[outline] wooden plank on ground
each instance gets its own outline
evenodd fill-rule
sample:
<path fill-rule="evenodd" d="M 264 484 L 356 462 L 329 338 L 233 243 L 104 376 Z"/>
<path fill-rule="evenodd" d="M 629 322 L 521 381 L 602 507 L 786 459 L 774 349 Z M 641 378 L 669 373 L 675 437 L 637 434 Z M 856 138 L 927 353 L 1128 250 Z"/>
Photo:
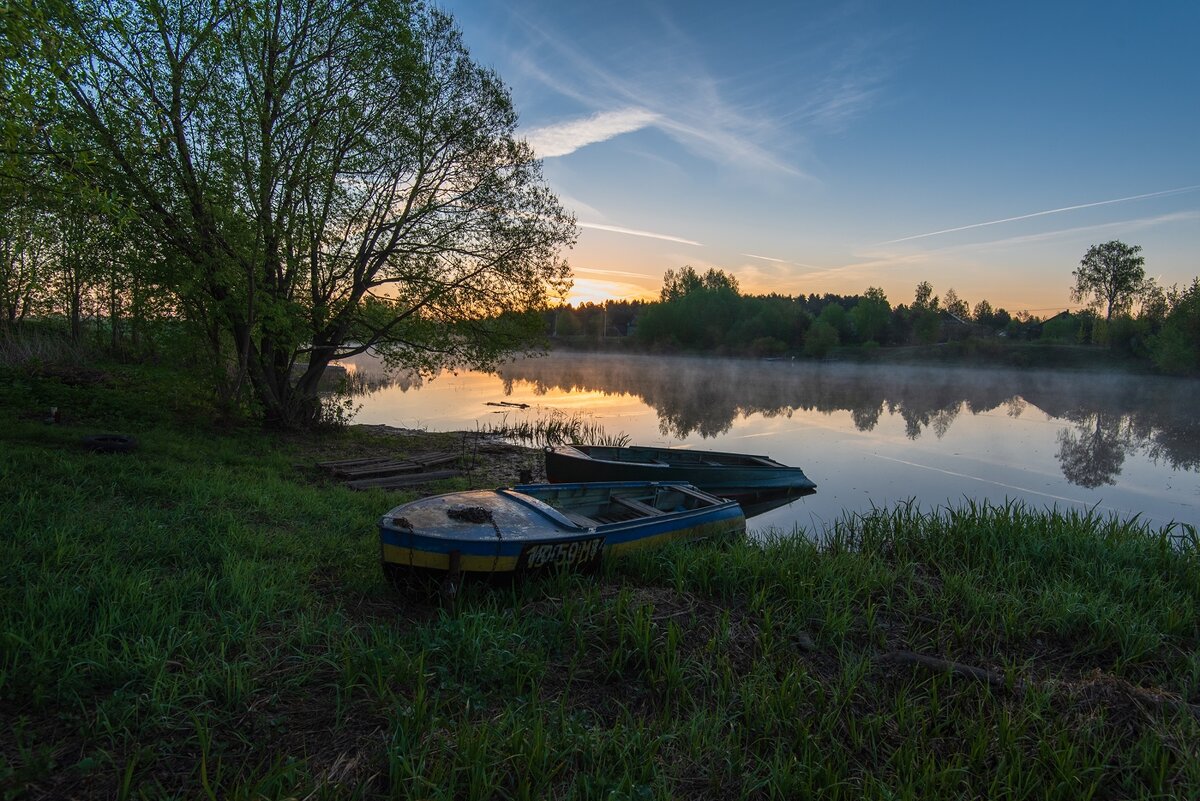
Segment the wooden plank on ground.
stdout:
<path fill-rule="evenodd" d="M 319 462 L 315 465 L 320 468 L 327 469 L 358 466 L 385 461 L 389 461 L 391 457 L 376 457 L 372 458 L 360 458 Z"/>
<path fill-rule="evenodd" d="M 374 488 L 387 489 L 411 486 L 462 475 L 462 471 L 456 470 L 441 470 L 412 474 L 366 479 L 347 482 L 346 486 L 357 490 L 361 490 Z"/>
<path fill-rule="evenodd" d="M 351 465 L 333 468 L 335 474 L 342 477 L 353 479 L 395 474 L 414 471 L 452 462 L 460 458 L 457 453 L 432 453 L 414 456 L 406 459 L 387 459 L 377 462 L 356 466 Z"/>
<path fill-rule="evenodd" d="M 440 452 L 438 453 L 420 454 L 409 457 L 411 461 L 416 462 L 428 467 L 444 464 L 460 459 L 460 454 L 455 452 Z"/>
<path fill-rule="evenodd" d="M 423 469 L 424 465 L 408 460 L 390 460 L 384 462 L 358 467 L 348 467 L 335 469 L 334 473 L 342 478 L 354 479 L 416 471 Z"/>

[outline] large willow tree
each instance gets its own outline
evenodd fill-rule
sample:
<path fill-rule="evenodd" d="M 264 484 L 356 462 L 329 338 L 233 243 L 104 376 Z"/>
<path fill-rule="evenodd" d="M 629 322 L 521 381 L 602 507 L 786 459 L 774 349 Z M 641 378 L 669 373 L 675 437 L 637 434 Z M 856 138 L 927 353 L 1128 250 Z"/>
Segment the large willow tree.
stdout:
<path fill-rule="evenodd" d="M 21 0 L 25 57 L 53 83 L 63 123 L 38 146 L 54 150 L 57 164 L 87 178 L 153 231 L 163 281 L 174 287 L 185 315 L 202 323 L 224 377 L 250 385 L 269 419 L 286 425 L 308 425 L 318 416 L 317 384 L 330 361 L 372 349 L 397 362 L 423 368 L 449 363 L 487 364 L 529 340 L 531 310 L 562 289 L 570 274 L 558 251 L 573 241 L 576 226 L 541 179 L 540 165 L 528 145 L 514 137 L 516 118 L 507 90 L 495 74 L 473 62 L 449 16 L 399 0 Z"/>

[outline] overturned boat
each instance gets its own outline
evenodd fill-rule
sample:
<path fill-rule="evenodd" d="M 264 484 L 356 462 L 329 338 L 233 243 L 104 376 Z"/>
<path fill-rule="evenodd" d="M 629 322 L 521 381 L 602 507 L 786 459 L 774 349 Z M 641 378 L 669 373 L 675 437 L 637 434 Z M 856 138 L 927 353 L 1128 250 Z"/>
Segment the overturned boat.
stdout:
<path fill-rule="evenodd" d="M 482 574 L 513 574 L 539 569 L 588 567 L 599 563 L 602 559 L 662 543 L 745 533 L 745 518 L 738 503 L 711 495 L 682 482 L 608 482 L 518 486 L 509 488 L 458 492 L 429 497 L 396 507 L 378 520 L 384 571 L 392 578 L 401 578 L 413 569 Z"/>
<path fill-rule="evenodd" d="M 788 490 L 814 490 L 816 486 L 800 468 L 787 466 L 766 456 L 699 450 L 635 446 L 606 446 L 574 444 L 547 448 L 545 452 L 545 470 L 549 482 L 626 481 L 685 481 L 706 492 L 722 497 L 740 500 L 750 500 L 769 492 Z"/>

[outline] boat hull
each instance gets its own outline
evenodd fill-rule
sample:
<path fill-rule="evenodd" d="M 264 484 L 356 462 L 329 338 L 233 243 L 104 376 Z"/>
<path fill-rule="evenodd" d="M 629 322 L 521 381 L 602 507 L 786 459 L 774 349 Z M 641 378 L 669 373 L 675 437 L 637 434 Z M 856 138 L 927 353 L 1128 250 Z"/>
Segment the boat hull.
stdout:
<path fill-rule="evenodd" d="M 719 497 L 749 501 L 764 494 L 790 490 L 814 490 L 816 486 L 800 469 L 775 462 L 767 457 L 661 448 L 626 448 L 582 446 L 562 446 L 545 450 L 545 466 L 547 479 L 552 482 L 629 481 L 684 481 Z"/>
<path fill-rule="evenodd" d="M 745 532 L 745 517 L 739 505 L 673 482 L 612 482 L 599 484 L 531 485 L 491 491 L 475 491 L 434 496 L 391 509 L 379 522 L 381 557 L 386 572 L 409 569 L 483 574 L 518 574 L 545 569 L 584 568 L 629 552 L 674 541 L 728 536 Z M 653 497 L 655 493 L 672 493 L 693 507 L 655 511 L 650 515 L 621 520 L 603 521 L 586 518 L 546 502 L 562 498 L 576 502 L 600 497 L 606 491 L 624 499 L 623 504 L 648 506 L 635 498 Z M 454 512 L 471 520 L 455 520 Z"/>

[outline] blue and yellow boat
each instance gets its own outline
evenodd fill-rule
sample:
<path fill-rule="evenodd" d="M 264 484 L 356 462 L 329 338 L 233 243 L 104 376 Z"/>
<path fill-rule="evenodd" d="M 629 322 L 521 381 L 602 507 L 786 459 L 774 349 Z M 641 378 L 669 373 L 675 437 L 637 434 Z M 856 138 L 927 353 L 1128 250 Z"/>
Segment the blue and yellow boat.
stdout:
<path fill-rule="evenodd" d="M 518 486 L 510 488 L 458 492 L 429 497 L 396 507 L 379 520 L 383 568 L 391 577 L 399 577 L 412 568 L 468 574 L 515 574 L 539 569 L 584 567 L 633 550 L 672 541 L 739 534 L 745 532 L 745 517 L 737 503 L 713 496 L 683 482 L 610 482 Z"/>

